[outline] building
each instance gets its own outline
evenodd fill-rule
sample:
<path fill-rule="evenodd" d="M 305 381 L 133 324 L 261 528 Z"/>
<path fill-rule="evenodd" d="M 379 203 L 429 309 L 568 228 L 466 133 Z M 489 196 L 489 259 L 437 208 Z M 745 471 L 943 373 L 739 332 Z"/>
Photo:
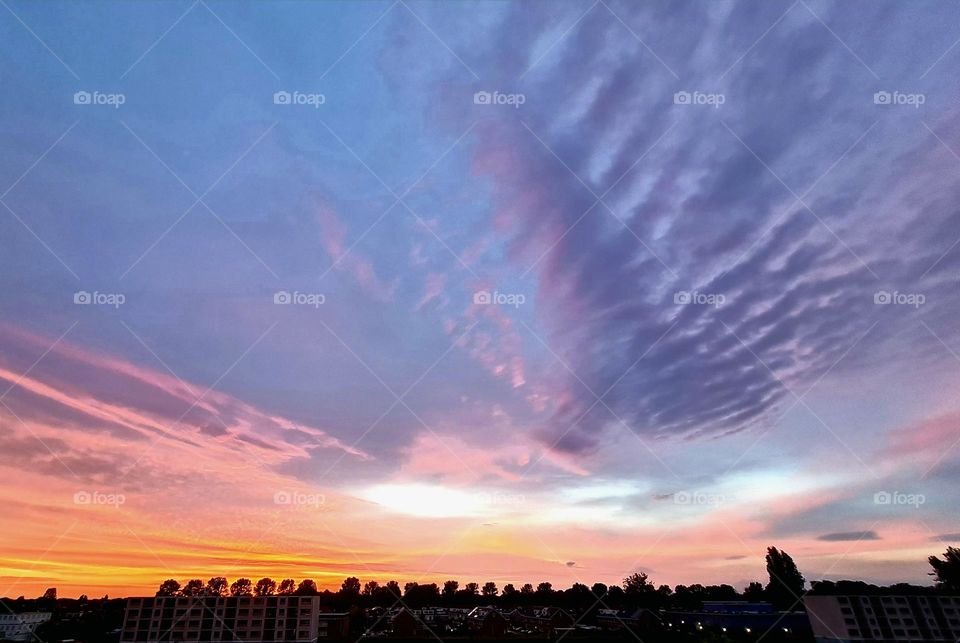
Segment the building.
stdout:
<path fill-rule="evenodd" d="M 809 625 L 807 617 L 803 612 L 777 612 L 771 604 L 763 602 L 733 601 L 705 601 L 700 611 L 670 610 L 665 612 L 663 618 L 667 627 L 671 629 L 688 630 L 711 628 L 727 631 L 758 634 L 778 630 L 784 633 L 809 633 Z"/>
<path fill-rule="evenodd" d="M 814 635 L 818 643 L 874 641 L 878 643 L 909 641 L 957 641 L 960 637 L 960 597 L 932 595 L 897 596 L 819 596 L 804 596 L 804 601 Z"/>
<path fill-rule="evenodd" d="M 654 630 L 661 626 L 661 619 L 656 613 L 649 609 L 640 608 L 631 610 L 600 609 L 597 613 L 597 625 L 602 629 L 608 631 L 618 631 L 626 629 L 634 632 Z"/>
<path fill-rule="evenodd" d="M 350 632 L 350 616 L 349 612 L 320 612 L 317 616 L 317 641 L 330 640 L 337 640 L 348 639 Z"/>
<path fill-rule="evenodd" d="M 434 606 L 413 610 L 417 616 L 419 621 L 427 628 L 439 634 L 444 633 L 450 633 L 455 631 L 463 624 L 469 610 L 465 608 L 441 607 L 432 607 Z"/>
<path fill-rule="evenodd" d="M 563 609 L 555 607 L 540 607 L 527 611 L 517 609 L 509 614 L 509 620 L 514 628 L 532 633 L 553 637 L 558 630 L 574 628 L 575 619 Z"/>
<path fill-rule="evenodd" d="M 421 629 L 421 623 L 416 616 L 408 608 L 403 607 L 390 617 L 390 626 L 392 634 L 397 637 L 406 638 L 416 637 Z"/>
<path fill-rule="evenodd" d="M 286 642 L 312 643 L 319 640 L 335 640 L 347 637 L 349 626 L 349 614 L 322 612 L 318 596 L 254 596 L 227 597 L 213 596 L 187 597 L 144 597 L 128 599 L 120 641 L 124 643 L 172 643 L 192 641 L 240 641 L 246 643 Z"/>
<path fill-rule="evenodd" d="M 466 615 L 466 623 L 469 630 L 472 634 L 482 637 L 497 638 L 505 636 L 508 628 L 508 621 L 500 612 L 491 607 L 476 607 Z"/>
<path fill-rule="evenodd" d="M 720 614 L 767 614 L 775 612 L 773 605 L 769 603 L 765 602 L 733 601 L 703 601 L 702 608 L 704 612 Z"/>
<path fill-rule="evenodd" d="M 14 613 L 0 614 L 0 639 L 14 641 L 26 641 L 32 639 L 37 628 L 42 624 L 50 620 L 52 614 L 49 612 L 25 612 L 21 613 Z"/>

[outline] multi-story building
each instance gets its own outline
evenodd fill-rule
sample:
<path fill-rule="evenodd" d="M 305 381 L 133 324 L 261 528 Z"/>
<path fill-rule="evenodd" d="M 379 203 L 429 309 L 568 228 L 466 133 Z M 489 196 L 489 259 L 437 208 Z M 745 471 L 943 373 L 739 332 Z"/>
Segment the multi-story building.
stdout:
<path fill-rule="evenodd" d="M 819 643 L 849 643 L 867 641 L 881 643 L 909 641 L 957 641 L 960 637 L 960 597 L 932 595 L 911 596 L 805 596 L 804 601 L 814 635 Z"/>
<path fill-rule="evenodd" d="M 765 636 L 777 632 L 788 635 L 809 634 L 808 618 L 802 611 L 790 612 L 776 611 L 773 605 L 763 602 L 733 601 L 704 601 L 699 611 L 683 610 L 669 610 L 662 613 L 667 628 L 687 631 L 702 630 L 706 628 L 718 629 L 722 632 L 735 632 Z"/>
<path fill-rule="evenodd" d="M 42 624 L 50 620 L 51 616 L 51 612 L 26 612 L 22 613 L 14 613 L 0 614 L 0 640 L 19 641 L 26 641 L 33 638 L 35 630 Z"/>
<path fill-rule="evenodd" d="M 275 642 L 296 643 L 311 643 L 318 640 L 335 640 L 347 637 L 349 624 L 349 614 L 322 612 L 319 596 L 254 596 L 225 597 L 213 596 L 187 597 L 145 597 L 128 599 L 120 643 L 172 643 L 196 641 L 259 643 Z"/>

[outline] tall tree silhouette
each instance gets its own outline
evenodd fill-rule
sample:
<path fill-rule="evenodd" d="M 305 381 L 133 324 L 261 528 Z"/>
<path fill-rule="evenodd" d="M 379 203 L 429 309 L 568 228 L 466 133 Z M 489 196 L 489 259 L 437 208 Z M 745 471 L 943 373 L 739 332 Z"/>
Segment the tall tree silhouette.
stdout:
<path fill-rule="evenodd" d="M 295 589 L 295 583 L 294 579 L 283 579 L 279 585 L 277 592 L 280 595 L 290 595 L 294 593 Z"/>
<path fill-rule="evenodd" d="M 946 549 L 943 560 L 934 555 L 928 558 L 929 563 L 934 570 L 929 574 L 934 577 L 938 586 L 939 587 L 951 592 L 956 592 L 960 591 L 960 549 L 951 546 Z"/>
<path fill-rule="evenodd" d="M 766 588 L 766 593 L 773 604 L 782 609 L 790 608 L 798 602 L 804 591 L 805 580 L 790 555 L 771 546 L 767 549 L 766 566 L 769 577 L 769 582 Z"/>

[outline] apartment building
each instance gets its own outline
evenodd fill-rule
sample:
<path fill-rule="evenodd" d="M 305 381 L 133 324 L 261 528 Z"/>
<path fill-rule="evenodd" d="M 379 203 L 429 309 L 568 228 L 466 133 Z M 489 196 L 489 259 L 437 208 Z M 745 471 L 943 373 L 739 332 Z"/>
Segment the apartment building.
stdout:
<path fill-rule="evenodd" d="M 932 595 L 914 596 L 805 596 L 804 602 L 817 643 L 851 643 L 865 641 L 874 641 L 880 643 L 895 643 L 905 641 L 957 641 L 960 637 L 960 597 Z"/>
<path fill-rule="evenodd" d="M 318 596 L 254 596 L 226 597 L 211 596 L 189 597 L 141 597 L 128 599 L 120 643 L 173 643 L 197 641 L 259 643 L 275 642 L 302 643 L 346 638 L 350 619 L 346 613 L 322 612 Z"/>
<path fill-rule="evenodd" d="M 12 613 L 0 614 L 0 640 L 17 641 L 26 641 L 34 637 L 34 633 L 40 625 L 50 620 L 51 616 L 51 612 L 25 612 L 21 613 Z"/>

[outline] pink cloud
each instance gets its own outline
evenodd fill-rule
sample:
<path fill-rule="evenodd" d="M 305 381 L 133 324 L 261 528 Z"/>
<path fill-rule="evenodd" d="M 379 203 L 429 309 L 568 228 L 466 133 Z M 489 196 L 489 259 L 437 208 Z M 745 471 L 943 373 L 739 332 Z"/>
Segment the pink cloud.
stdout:
<path fill-rule="evenodd" d="M 377 275 L 371 262 L 360 254 L 357 248 L 347 244 L 347 228 L 332 208 L 321 204 L 316 207 L 321 233 L 321 241 L 327 253 L 335 263 L 336 269 L 349 273 L 366 293 L 380 301 L 388 302 L 394 299 L 398 281 L 384 282 Z"/>

